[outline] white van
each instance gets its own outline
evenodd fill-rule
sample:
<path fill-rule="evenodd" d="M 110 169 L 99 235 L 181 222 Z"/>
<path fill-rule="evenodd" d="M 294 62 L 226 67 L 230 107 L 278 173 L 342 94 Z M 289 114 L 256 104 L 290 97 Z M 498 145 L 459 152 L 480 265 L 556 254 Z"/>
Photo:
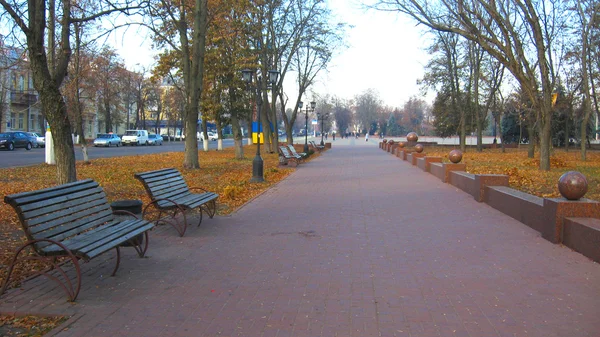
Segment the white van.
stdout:
<path fill-rule="evenodd" d="M 126 130 L 121 140 L 123 146 L 128 145 L 147 145 L 148 143 L 148 132 L 145 130 Z"/>
<path fill-rule="evenodd" d="M 218 138 L 218 134 L 213 132 L 208 131 L 207 134 L 207 136 L 208 140 L 212 141 L 216 141 Z M 197 135 L 198 140 L 202 142 L 204 141 L 204 136 L 203 132 L 198 132 Z"/>

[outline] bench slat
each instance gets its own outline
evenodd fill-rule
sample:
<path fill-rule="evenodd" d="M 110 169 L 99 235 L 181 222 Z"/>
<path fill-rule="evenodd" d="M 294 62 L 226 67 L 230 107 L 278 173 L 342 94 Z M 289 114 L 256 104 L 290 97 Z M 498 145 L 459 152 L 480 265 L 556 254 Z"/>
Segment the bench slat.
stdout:
<path fill-rule="evenodd" d="M 14 207 L 19 207 L 19 209 L 28 210 L 30 209 L 28 205 L 37 202 L 57 198 L 61 201 L 60 197 L 68 196 L 78 192 L 98 187 L 97 183 L 90 179 L 67 184 L 58 186 L 53 188 L 48 188 L 40 190 L 27 192 L 5 196 L 4 201 Z"/>
<path fill-rule="evenodd" d="M 25 217 L 26 222 L 30 227 L 33 232 L 38 232 L 41 230 L 36 228 L 40 224 L 50 224 L 55 221 L 64 222 L 60 219 L 71 216 L 75 216 L 71 219 L 83 218 L 95 212 L 100 212 L 104 210 L 110 210 L 106 199 L 102 198 L 103 199 L 92 199 L 83 204 L 79 203 L 70 203 L 70 207 L 55 210 L 48 212 L 43 212 L 43 208 L 38 210 L 43 213 L 33 217 L 29 216 Z M 42 225 L 38 227 L 44 228 Z"/>
<path fill-rule="evenodd" d="M 78 221 L 75 225 L 67 224 L 59 226 L 55 226 L 53 229 L 38 233 L 32 235 L 36 239 L 49 238 L 58 241 L 62 241 L 80 234 L 84 232 L 107 223 L 113 221 L 113 217 L 112 213 L 106 212 L 104 213 L 100 213 L 94 218 L 89 217 Z M 42 243 L 40 247 L 45 247 Z"/>
<path fill-rule="evenodd" d="M 207 193 L 197 194 L 191 194 L 181 198 L 174 199 L 175 202 L 179 204 L 184 205 L 189 208 L 195 208 L 200 206 L 205 203 L 209 202 L 219 197 L 216 193 L 208 192 Z"/>
<path fill-rule="evenodd" d="M 52 229 L 58 226 L 73 228 L 79 227 L 83 223 L 87 222 L 87 219 L 93 219 L 106 216 L 112 218 L 112 210 L 104 205 L 100 205 L 98 206 L 94 206 L 87 209 L 83 209 L 79 212 L 73 213 L 66 210 L 63 216 L 40 223 L 36 221 L 35 226 L 31 224 L 29 220 L 25 222 L 28 227 L 31 234 L 34 235 L 40 234 L 45 236 L 44 232 Z"/>
<path fill-rule="evenodd" d="M 159 187 L 152 188 L 150 191 L 152 196 L 155 198 L 166 198 L 170 195 L 185 193 L 190 193 L 187 185 L 179 184 L 168 184 L 166 185 L 162 185 Z"/>
<path fill-rule="evenodd" d="M 120 222 L 113 222 L 97 228 L 91 231 L 85 232 L 68 240 L 60 242 L 75 254 L 85 259 L 90 259 L 119 245 L 152 228 L 154 225 L 143 220 L 128 220 Z M 63 252 L 61 248 L 55 245 L 47 245 L 42 251 L 47 255 L 54 255 Z"/>
<path fill-rule="evenodd" d="M 34 208 L 27 210 L 23 208 L 23 217 L 26 219 L 30 219 L 38 217 L 51 213 L 85 204 L 102 200 L 106 201 L 105 195 L 94 194 L 86 195 L 82 193 L 74 194 L 72 200 L 65 202 L 61 203 L 49 202 L 45 205 L 41 202 L 37 202 L 38 206 Z"/>

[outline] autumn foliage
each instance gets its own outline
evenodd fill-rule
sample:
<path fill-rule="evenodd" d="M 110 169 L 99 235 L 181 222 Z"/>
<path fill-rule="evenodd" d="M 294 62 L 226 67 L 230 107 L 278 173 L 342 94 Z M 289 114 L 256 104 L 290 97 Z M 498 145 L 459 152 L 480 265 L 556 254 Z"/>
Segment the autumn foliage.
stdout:
<path fill-rule="evenodd" d="M 223 215 L 230 213 L 246 202 L 264 191 L 290 174 L 294 170 L 279 167 L 277 154 L 263 153 L 265 183 L 249 183 L 252 176 L 252 156 L 242 160 L 234 160 L 233 147 L 222 151 L 199 152 L 201 168 L 196 170 L 183 169 L 183 152 L 178 152 L 98 159 L 93 160 L 88 164 L 77 162 L 78 179 L 90 178 L 98 182 L 106 192 L 109 202 L 126 199 L 140 199 L 146 205 L 150 201 L 141 183 L 134 178 L 134 173 L 172 167 L 179 170 L 190 187 L 200 187 L 219 194 L 217 202 L 217 214 Z M 0 170 L 3 180 L 0 190 L 1 196 L 55 186 L 56 167 L 43 164 L 35 166 L 3 169 Z M 15 212 L 10 206 L 2 202 L 0 206 L 0 265 L 7 265 L 18 246 L 26 240 Z M 254 147 L 246 146 L 245 153 L 253 153 Z M 5 270 L 0 270 L 0 283 L 3 282 Z M 11 280 L 20 278 L 27 275 L 12 275 Z"/>
<path fill-rule="evenodd" d="M 501 174 L 508 175 L 510 187 L 541 197 L 549 198 L 560 197 L 557 185 L 560 176 L 568 171 L 578 171 L 586 176 L 588 183 L 588 191 L 584 198 L 600 201 L 600 152 L 588 152 L 586 162 L 580 161 L 580 151 L 553 150 L 551 158 L 551 171 L 539 171 L 539 155 L 534 158 L 528 158 L 526 149 L 506 149 L 506 153 L 502 153 L 500 149 L 487 149 L 482 152 L 477 152 L 473 149 L 464 153 L 462 163 L 466 164 L 467 172 L 475 174 Z M 425 147 L 425 153 L 429 156 L 440 156 L 448 163 L 447 155 L 453 149 L 446 147 Z"/>

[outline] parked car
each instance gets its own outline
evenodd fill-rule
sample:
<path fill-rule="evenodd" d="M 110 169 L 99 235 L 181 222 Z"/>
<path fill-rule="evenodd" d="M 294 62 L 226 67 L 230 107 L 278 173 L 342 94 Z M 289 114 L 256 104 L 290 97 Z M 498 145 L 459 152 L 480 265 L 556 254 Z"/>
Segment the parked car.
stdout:
<path fill-rule="evenodd" d="M 35 132 L 28 132 L 27 134 L 30 136 L 35 138 L 36 140 L 36 144 L 35 142 L 34 147 L 40 147 L 44 148 L 45 146 L 45 137 Z"/>
<path fill-rule="evenodd" d="M 7 149 L 11 151 L 18 147 L 26 148 L 24 149 L 31 150 L 37 141 L 34 137 L 30 136 L 25 132 L 17 131 L 9 132 L 0 133 L 0 148 Z"/>
<path fill-rule="evenodd" d="M 162 145 L 163 143 L 163 139 L 161 135 L 155 134 L 152 134 L 148 135 L 148 145 Z"/>
<path fill-rule="evenodd" d="M 121 140 L 118 135 L 114 134 L 110 133 L 112 134 L 98 134 L 96 139 L 94 141 L 94 146 L 96 147 L 100 146 L 109 147 L 113 146 L 113 145 L 118 147 L 122 145 Z"/>
<path fill-rule="evenodd" d="M 216 141 L 218 138 L 218 134 L 210 131 L 209 132 L 208 130 L 207 135 L 208 140 L 212 141 Z M 204 141 L 204 137 L 203 132 L 200 132 L 196 135 L 198 135 L 198 139 L 203 142 Z"/>

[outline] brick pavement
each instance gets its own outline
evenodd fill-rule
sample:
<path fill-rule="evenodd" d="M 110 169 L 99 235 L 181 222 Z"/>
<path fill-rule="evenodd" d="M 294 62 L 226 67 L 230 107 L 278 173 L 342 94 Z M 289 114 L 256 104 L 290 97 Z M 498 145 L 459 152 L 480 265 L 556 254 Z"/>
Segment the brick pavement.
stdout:
<path fill-rule="evenodd" d="M 200 228 L 190 228 L 182 239 L 170 227 L 152 231 L 148 259 L 137 259 L 132 252 L 126 252 L 117 277 L 107 277 L 112 270 L 113 256 L 86 264 L 82 290 L 76 303 L 67 303 L 63 293 L 46 279 L 34 279 L 2 297 L 0 307 L 1 312 L 26 312 L 73 315 L 69 322 L 49 334 L 59 336 L 466 336 L 474 337 L 517 336 L 600 336 L 600 266 L 568 248 L 547 242 L 535 231 L 407 163 L 378 149 L 376 138 L 367 143 L 360 139 L 335 140 L 333 148 L 311 162 L 302 165 L 289 177 L 230 216 L 206 220 Z"/>

